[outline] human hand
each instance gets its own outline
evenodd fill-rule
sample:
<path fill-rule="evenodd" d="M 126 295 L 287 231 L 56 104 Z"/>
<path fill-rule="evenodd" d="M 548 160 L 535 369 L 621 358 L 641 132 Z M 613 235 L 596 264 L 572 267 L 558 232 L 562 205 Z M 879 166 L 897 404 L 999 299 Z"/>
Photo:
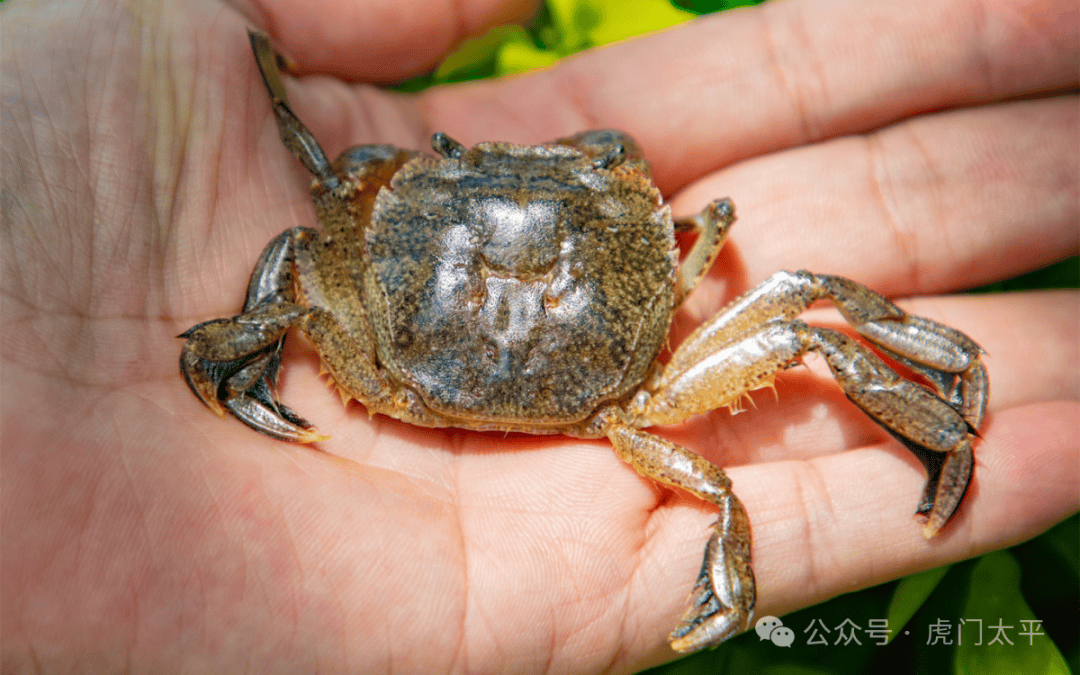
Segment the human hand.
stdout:
<path fill-rule="evenodd" d="M 199 321 L 237 312 L 251 265 L 266 242 L 287 227 L 313 224 L 304 171 L 282 149 L 246 43 L 245 20 L 230 7 L 83 6 L 67 15 L 35 6 L 4 7 L 3 210 L 3 568 L 4 662 L 49 671 L 139 670 L 278 671 L 632 671 L 671 656 L 665 643 L 695 576 L 715 512 L 691 497 L 658 488 L 618 462 L 605 443 L 421 429 L 342 406 L 317 377 L 317 358 L 295 339 L 286 358 L 280 395 L 333 438 L 314 449 L 278 443 L 204 411 L 176 373 L 177 333 Z M 987 348 L 992 393 L 972 487 L 951 524 L 929 542 L 911 517 L 924 479 L 920 464 L 849 404 L 814 363 L 779 380 L 778 399 L 756 395 L 758 410 L 734 417 L 722 410 L 660 433 L 727 467 L 754 525 L 759 615 L 779 614 L 864 586 L 1022 541 L 1077 510 L 1076 461 L 1078 302 L 1075 292 L 950 298 L 934 295 L 1026 271 L 1077 251 L 1076 50 L 1063 2 L 970 15 L 966 6 L 878 7 L 855 3 L 787 3 L 710 17 L 665 33 L 581 56 L 548 71 L 511 80 L 440 89 L 411 98 L 317 77 L 288 83 L 294 108 L 331 155 L 362 141 L 423 148 L 434 129 L 470 144 L 483 140 L 539 142 L 587 128 L 620 127 L 638 138 L 677 214 L 691 214 L 715 196 L 732 195 L 741 213 L 726 250 L 675 322 L 674 343 L 738 292 L 784 267 L 847 275 L 891 296 L 914 296 L 904 308 L 962 329 Z M 529 7 L 468 5 L 473 19 L 447 22 L 428 6 L 392 31 L 376 7 L 332 15 L 280 4 L 248 12 L 276 31 L 277 44 L 305 69 L 365 79 L 398 77 L 430 63 L 458 37 L 441 26 L 475 27 L 527 14 Z M 408 52 L 380 35 L 408 37 Z M 1035 91 L 1067 92 L 1016 101 Z"/>

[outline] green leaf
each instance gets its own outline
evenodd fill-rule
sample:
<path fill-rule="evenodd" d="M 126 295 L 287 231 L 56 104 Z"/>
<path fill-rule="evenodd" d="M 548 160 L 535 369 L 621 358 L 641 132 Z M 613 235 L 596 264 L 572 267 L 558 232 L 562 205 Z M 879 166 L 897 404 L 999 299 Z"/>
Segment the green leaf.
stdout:
<path fill-rule="evenodd" d="M 694 17 L 694 13 L 675 8 L 668 0 L 623 0 L 619 2 L 605 2 L 601 0 L 548 0 L 548 5 L 557 25 L 561 25 L 572 42 L 579 42 L 592 46 L 605 44 L 679 24 Z"/>
<path fill-rule="evenodd" d="M 528 39 L 523 28 L 516 26 L 495 27 L 483 36 L 467 40 L 460 45 L 458 49 L 446 57 L 435 73 L 435 79 L 445 82 L 493 75 L 496 61 L 503 45 L 521 35 Z"/>
<path fill-rule="evenodd" d="M 524 36 L 519 36 L 503 44 L 496 61 L 496 74 L 503 75 L 524 72 L 550 66 L 559 60 L 561 56 L 558 52 L 537 47 L 531 40 Z"/>
<path fill-rule="evenodd" d="M 603 3 L 584 0 L 547 0 L 546 4 L 554 27 L 561 37 L 560 45 L 570 50 L 583 48 L 589 45 L 588 33 L 599 23 L 602 9 L 597 7 Z"/>
<path fill-rule="evenodd" d="M 397 84 L 393 88 L 400 91 L 417 91 L 432 85 L 508 75 L 548 67 L 564 57 L 582 50 L 670 27 L 705 13 L 728 7 L 755 4 L 761 0 L 704 0 L 692 11 L 681 9 L 668 0 L 546 0 L 529 31 L 519 26 L 498 26 L 482 36 L 467 40 L 445 59 L 434 73 Z"/>
<path fill-rule="evenodd" d="M 887 625 L 894 631 L 890 635 L 890 640 L 901 632 L 905 625 L 930 596 L 934 590 L 950 569 L 952 565 L 946 565 L 903 578 L 898 582 L 889 606 L 887 616 Z"/>
<path fill-rule="evenodd" d="M 1017 674 L 1036 675 L 1069 675 L 1069 669 L 1064 658 L 1054 643 L 1045 633 L 1019 590 L 1020 568 L 1013 555 L 1004 550 L 982 556 L 972 571 L 968 596 L 960 617 L 963 623 L 958 626 L 954 671 L 957 675 Z M 1032 636 L 1021 633 L 1040 633 Z"/>
<path fill-rule="evenodd" d="M 672 4 L 676 7 L 699 14 L 706 14 L 732 8 L 759 4 L 762 0 L 672 0 Z"/>
<path fill-rule="evenodd" d="M 1080 552 L 1077 547 L 1077 517 L 1075 516 L 1059 524 L 1039 537 L 1040 541 L 1058 556 L 1063 564 L 1067 565 L 1074 579 L 1080 576 Z"/>

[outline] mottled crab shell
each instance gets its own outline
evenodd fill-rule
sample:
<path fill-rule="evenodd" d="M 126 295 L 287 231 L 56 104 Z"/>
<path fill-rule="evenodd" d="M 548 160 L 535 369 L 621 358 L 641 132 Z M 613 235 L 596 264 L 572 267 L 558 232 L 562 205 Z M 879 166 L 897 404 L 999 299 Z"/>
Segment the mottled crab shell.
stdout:
<path fill-rule="evenodd" d="M 626 397 L 642 383 L 665 340 L 670 321 L 677 257 L 670 211 L 650 181 L 643 162 L 608 167 L 576 149 L 562 145 L 523 146 L 501 143 L 482 143 L 452 158 L 417 157 L 401 168 L 378 196 L 366 235 L 368 261 L 365 304 L 376 333 L 379 360 L 395 379 L 414 388 L 431 409 L 460 419 L 559 426 L 584 419 L 604 403 Z"/>

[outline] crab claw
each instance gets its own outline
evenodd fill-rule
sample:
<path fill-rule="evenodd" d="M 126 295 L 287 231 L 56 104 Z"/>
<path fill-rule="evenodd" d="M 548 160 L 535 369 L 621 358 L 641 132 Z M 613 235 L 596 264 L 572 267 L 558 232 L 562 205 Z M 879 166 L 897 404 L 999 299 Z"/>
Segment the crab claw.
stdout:
<path fill-rule="evenodd" d="M 240 395 L 226 401 L 225 404 L 231 413 L 246 425 L 269 436 L 282 440 L 303 443 L 308 443 L 326 440 L 330 437 L 317 433 L 312 425 L 282 404 L 272 400 L 246 395 Z"/>
<path fill-rule="evenodd" d="M 749 540 L 743 537 L 742 523 L 735 523 L 746 513 L 733 494 L 729 493 L 732 503 L 721 505 L 721 517 L 707 545 L 702 567 L 691 595 L 691 605 L 669 637 L 671 648 L 682 653 L 689 653 L 716 645 L 749 628 L 755 605 L 755 581 L 749 562 Z"/>
<path fill-rule="evenodd" d="M 669 638 L 671 646 L 676 651 L 687 653 L 714 646 L 749 627 L 755 604 L 755 582 L 751 564 L 751 525 L 745 508 L 733 491 L 731 482 L 723 470 L 687 449 L 660 437 L 626 425 L 618 414 L 609 412 L 597 416 L 604 432 L 612 442 L 618 456 L 641 474 L 688 491 L 716 505 L 719 509 L 719 517 L 706 547 L 702 566 L 690 598 L 691 605 Z"/>
<path fill-rule="evenodd" d="M 319 441 L 328 438 L 315 432 L 312 425 L 287 407 L 277 401 L 274 392 L 285 330 L 307 311 L 292 303 L 279 303 L 262 307 L 232 318 L 209 321 L 193 327 L 179 336 L 188 339 L 180 355 L 180 369 L 189 387 L 206 406 L 221 417 L 228 412 L 253 429 L 278 439 L 304 443 Z"/>

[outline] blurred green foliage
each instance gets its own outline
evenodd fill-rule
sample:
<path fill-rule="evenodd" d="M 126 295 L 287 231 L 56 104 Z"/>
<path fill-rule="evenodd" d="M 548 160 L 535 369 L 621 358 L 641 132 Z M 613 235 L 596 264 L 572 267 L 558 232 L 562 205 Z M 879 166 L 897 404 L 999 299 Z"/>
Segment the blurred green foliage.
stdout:
<path fill-rule="evenodd" d="M 1036 289 L 1055 289 L 1080 287 L 1080 257 L 1075 256 L 1021 276 L 989 284 L 976 290 L 980 292 L 997 292 L 1016 291 Z"/>
<path fill-rule="evenodd" d="M 750 2 L 741 3 L 687 0 L 683 9 L 663 0 L 546 0 L 529 27 L 513 26 L 498 27 L 479 37 L 467 40 L 445 59 L 434 73 L 399 84 L 394 88 L 406 91 L 414 91 L 434 85 L 513 74 L 550 66 L 561 58 L 585 49 L 602 45 L 675 25 L 704 12 Z"/>
<path fill-rule="evenodd" d="M 711 650 L 647 671 L 648 675 L 696 675 L 723 673 L 754 673 L 760 675 L 942 674 L 969 675 L 1064 674 L 1080 671 L 1080 516 L 1073 516 L 1040 536 L 1021 545 L 839 597 L 781 618 L 795 632 L 795 644 L 783 649 L 751 631 Z M 398 90 L 413 91 L 434 85 L 513 74 L 546 67 L 575 52 L 676 25 L 697 15 L 758 2 L 724 0 L 547 0 L 529 27 L 505 26 L 465 42 L 431 74 L 396 85 Z M 1074 257 L 1030 274 L 976 289 L 981 292 L 1080 287 L 1080 258 Z M 883 620 L 889 633 L 878 635 L 866 632 Z"/>

